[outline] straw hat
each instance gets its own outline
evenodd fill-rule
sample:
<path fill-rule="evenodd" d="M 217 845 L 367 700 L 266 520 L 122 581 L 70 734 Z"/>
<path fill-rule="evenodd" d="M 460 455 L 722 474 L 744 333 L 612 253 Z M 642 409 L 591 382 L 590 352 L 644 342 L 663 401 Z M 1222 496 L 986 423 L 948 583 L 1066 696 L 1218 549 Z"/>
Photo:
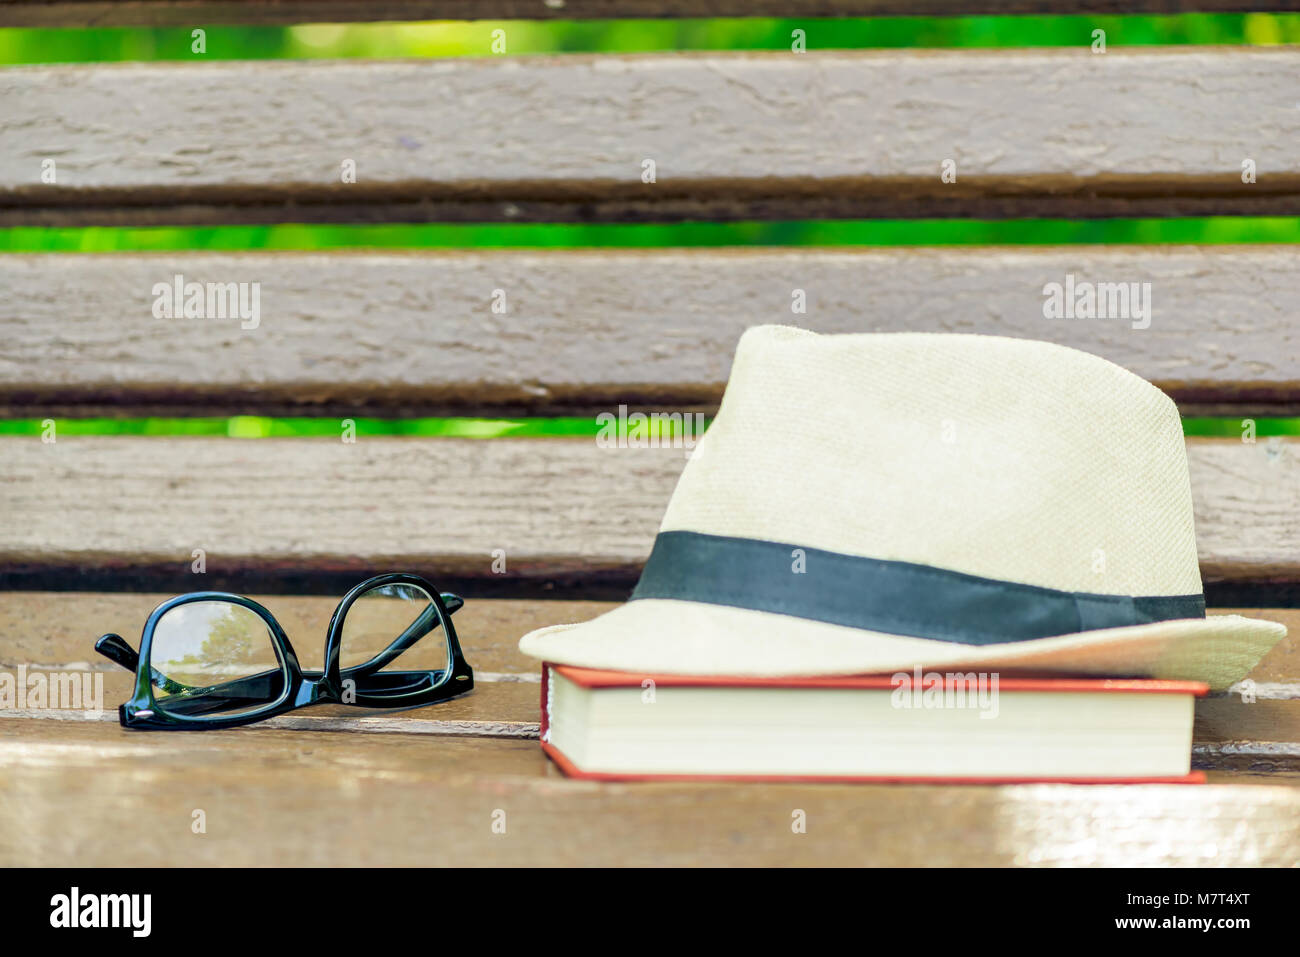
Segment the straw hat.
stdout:
<path fill-rule="evenodd" d="M 742 336 L 719 414 L 685 466 L 640 581 L 628 603 L 589 622 L 538 629 L 520 640 L 521 651 L 546 661 L 626 672 L 742 676 L 794 676 L 892 672 L 922 667 L 1202 680 L 1219 689 L 1241 679 L 1287 631 L 1278 623 L 1229 615 L 1205 616 L 1184 442 L 1178 412 L 1169 398 L 1145 380 L 1101 358 L 1055 344 L 990 336 L 925 334 L 820 335 L 789 327 L 759 326 Z"/>

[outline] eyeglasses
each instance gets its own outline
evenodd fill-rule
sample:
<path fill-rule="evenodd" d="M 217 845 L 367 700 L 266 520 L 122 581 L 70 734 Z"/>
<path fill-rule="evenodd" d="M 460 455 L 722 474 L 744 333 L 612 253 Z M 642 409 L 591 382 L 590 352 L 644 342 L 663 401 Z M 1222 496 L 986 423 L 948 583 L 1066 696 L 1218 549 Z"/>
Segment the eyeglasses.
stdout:
<path fill-rule="evenodd" d="M 450 616 L 464 604 L 458 596 L 437 591 L 419 576 L 397 573 L 374 577 L 352 588 L 337 606 L 327 629 L 323 671 L 303 671 L 283 629 L 267 609 L 249 598 L 220 592 L 195 592 L 170 599 L 156 607 L 145 624 L 138 655 L 120 635 L 106 633 L 96 642 L 94 650 L 137 674 L 133 696 L 118 709 L 123 727 L 148 730 L 199 730 L 234 727 L 318 703 L 341 703 L 373 708 L 408 708 L 439 702 L 473 689 L 473 672 L 462 653 Z M 384 668 L 405 653 L 403 667 L 421 670 L 388 671 Z M 421 642 L 441 628 L 441 635 Z"/>

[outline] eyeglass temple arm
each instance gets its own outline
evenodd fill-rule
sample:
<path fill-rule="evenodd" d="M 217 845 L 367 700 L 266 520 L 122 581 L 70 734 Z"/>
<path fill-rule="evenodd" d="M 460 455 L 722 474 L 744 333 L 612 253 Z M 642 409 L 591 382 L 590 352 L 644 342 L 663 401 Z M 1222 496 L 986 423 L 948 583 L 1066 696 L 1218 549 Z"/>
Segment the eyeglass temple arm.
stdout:
<path fill-rule="evenodd" d="M 103 634 L 96 642 L 94 648 L 97 652 L 128 670 L 135 671 L 138 666 L 138 654 L 121 636 L 113 633 Z"/>
<path fill-rule="evenodd" d="M 383 651 L 365 663 L 342 671 L 341 676 L 348 678 L 366 677 L 373 674 L 396 658 L 417 641 L 440 626 L 440 622 L 436 607 L 431 605 L 399 636 Z M 464 599 L 452 593 L 439 593 L 449 617 L 464 605 Z"/>

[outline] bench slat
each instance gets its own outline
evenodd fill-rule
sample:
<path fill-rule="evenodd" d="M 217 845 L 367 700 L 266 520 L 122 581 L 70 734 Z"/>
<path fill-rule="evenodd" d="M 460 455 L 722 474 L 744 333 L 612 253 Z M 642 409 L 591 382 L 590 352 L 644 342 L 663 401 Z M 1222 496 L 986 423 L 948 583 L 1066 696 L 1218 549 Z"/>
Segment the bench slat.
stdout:
<path fill-rule="evenodd" d="M 264 727 L 281 730 L 376 735 L 409 734 L 443 738 L 450 737 L 536 740 L 539 734 L 539 672 L 535 669 L 517 676 L 519 680 L 501 681 L 498 674 L 477 672 L 474 692 L 440 704 L 435 708 L 393 712 L 366 712 L 340 705 L 321 706 L 269 719 Z M 1236 695 L 1198 700 L 1193 736 L 1193 767 L 1202 770 L 1284 775 L 1300 773 L 1300 697 L 1245 703 Z M 96 682 L 103 695 L 98 713 L 74 709 L 34 708 L 0 711 L 0 720 L 118 724 L 117 706 L 132 696 L 134 676 L 121 669 L 90 674 L 70 668 L 56 672 L 19 662 L 8 666 L 13 674 L 20 663 L 29 682 L 37 675 L 44 675 L 50 687 L 71 677 L 80 689 L 87 680 Z M 537 625 L 549 621 L 543 602 L 533 621 Z M 479 657 L 468 641 L 465 651 L 473 663 Z M 1286 692 L 1295 695 L 1300 685 L 1288 684 Z"/>
<path fill-rule="evenodd" d="M 519 653 L 516 642 L 521 634 L 544 625 L 585 620 L 615 607 L 613 603 L 550 601 L 483 600 L 472 597 L 456 617 L 462 643 L 476 673 L 476 692 L 430 708 L 379 715 L 339 706 L 322 707 L 278 718 L 269 726 L 297 730 L 518 738 L 538 735 L 539 663 Z M 35 720 L 117 722 L 116 705 L 129 697 L 134 676 L 89 653 L 92 637 L 111 630 L 133 642 L 149 613 L 167 594 L 11 592 L 0 595 L 0 669 L 14 674 L 20 665 L 30 673 L 64 674 L 92 669 L 103 678 L 103 713 L 92 716 L 69 710 L 33 710 L 0 715 Z M 1201 769 L 1285 773 L 1300 771 L 1300 674 L 1294 661 L 1300 642 L 1300 609 L 1246 609 L 1244 613 L 1285 623 L 1292 633 L 1253 670 L 1257 700 L 1249 704 L 1233 693 L 1197 701 L 1194 760 Z M 320 668 L 325 628 L 338 597 L 258 596 L 284 626 L 305 668 Z"/>
<path fill-rule="evenodd" d="M 755 218 L 1300 214 L 1300 115 L 1291 92 L 1300 78 L 1300 50 L 1253 48 L 1115 49 L 1101 56 L 1080 49 L 691 54 L 498 58 L 391 62 L 347 61 L 217 62 L 19 67 L 0 72 L 0 98 L 10 106 L 0 120 L 0 224 L 362 221 Z M 56 184 L 41 183 L 44 159 L 56 160 Z M 1242 184 L 1242 162 L 1256 163 L 1258 183 Z M 956 162 L 956 183 L 941 183 L 941 163 Z M 342 183 L 343 163 L 355 161 L 357 182 Z M 646 159 L 655 161 L 657 182 L 641 182 Z"/>
<path fill-rule="evenodd" d="M 1189 413 L 1300 413 L 1300 329 L 1293 314 L 1300 297 L 1300 246 L 1225 247 L 1132 247 L 533 251 L 386 253 L 267 253 L 49 254 L 0 256 L 0 412 L 12 416 L 55 414 L 294 414 L 503 414 L 594 413 L 624 403 L 711 408 L 720 396 L 737 338 L 752 323 L 793 323 L 825 332 L 972 332 L 1047 339 L 1102 355 L 1161 385 Z M 155 283 L 173 287 L 176 274 L 197 283 L 258 283 L 258 321 L 155 318 Z M 1046 319 L 1043 287 L 1072 277 L 1079 283 L 1149 283 L 1150 326 L 1130 308 L 1128 319 Z M 491 311 L 496 289 L 505 295 L 506 315 Z M 796 289 L 806 296 L 806 312 L 792 311 Z"/>
<path fill-rule="evenodd" d="M 36 437 L 0 438 L 0 514 L 22 517 L 0 527 L 0 586 L 34 582 L 86 588 L 127 576 L 184 589 L 193 587 L 192 551 L 205 549 L 208 581 L 255 580 L 262 589 L 297 588 L 313 577 L 333 589 L 366 571 L 410 568 L 443 580 L 525 595 L 556 586 L 580 586 L 590 598 L 602 585 L 621 595 L 638 574 L 686 456 L 682 449 L 605 449 L 588 440 L 361 439 L 354 444 L 320 439 L 69 437 L 45 445 Z M 1293 443 L 1190 439 L 1188 446 L 1203 577 L 1208 581 L 1251 582 L 1280 587 L 1300 580 L 1300 458 Z M 493 574 L 494 551 L 505 553 L 506 574 Z"/>
<path fill-rule="evenodd" d="M 1176 13 L 1198 11 L 1237 11 L 1254 12 L 1294 9 L 1289 0 L 548 0 L 268 0 L 5 0 L 0 3 L 0 26 L 96 27 L 119 26 L 190 26 L 196 24 L 253 23 L 277 24 L 401 20 L 724 17 L 975 16 L 982 15 L 1122 13 Z"/>
<path fill-rule="evenodd" d="M 175 592 L 78 592 L 12 591 L 0 593 L 0 667 L 11 670 L 20 664 L 60 667 L 89 662 L 93 666 L 127 674 L 91 652 L 92 641 L 105 631 L 119 633 L 135 644 L 150 612 Z M 527 631 L 548 625 L 586 621 L 615 607 L 618 603 L 597 601 L 482 599 L 472 590 L 455 618 L 467 655 L 479 676 L 489 675 L 491 682 L 509 683 L 511 676 L 537 678 L 538 662 L 518 652 L 517 641 Z M 1291 700 L 1286 697 L 1300 692 L 1300 608 L 1218 608 L 1213 611 L 1265 618 L 1286 624 L 1290 634 L 1252 671 L 1260 702 Z M 280 620 L 306 668 L 319 668 L 326 626 L 342 593 L 326 596 L 260 594 L 256 596 Z M 1267 721 L 1251 722 L 1248 736 L 1273 740 L 1300 740 L 1300 722 L 1288 726 L 1283 737 L 1274 737 Z M 186 588 L 193 591 L 209 584 L 195 575 Z M 1216 725 L 1224 729 L 1240 720 L 1230 713 Z M 519 716 L 492 712 L 491 717 L 500 719 Z"/>
<path fill-rule="evenodd" d="M 116 632 L 136 646 L 148 614 L 173 593 L 0 591 L 0 669 L 12 670 L 20 664 L 60 667 L 84 662 L 113 674 L 126 672 L 93 652 L 93 641 L 105 632 Z M 586 621 L 616 606 L 612 602 L 552 600 L 479 599 L 476 592 L 469 592 L 464 606 L 454 617 L 468 659 L 478 675 L 494 675 L 507 684 L 507 676 L 537 678 L 538 662 L 518 652 L 517 641 L 525 632 L 545 625 Z M 258 599 L 274 614 L 293 643 L 304 668 L 320 668 L 328 622 L 343 593 L 331 595 L 258 595 Z M 1256 674 L 1260 681 L 1300 680 L 1300 670 L 1294 676 L 1270 671 Z M 1268 614 L 1287 623 L 1294 614 L 1296 630 L 1300 633 L 1300 613 L 1277 609 Z M 209 582 L 196 574 L 186 587 L 189 591 L 207 588 Z M 535 683 L 529 693 L 535 721 L 538 689 Z M 514 717 L 496 712 L 492 718 Z"/>
<path fill-rule="evenodd" d="M 75 861 L 80 866 L 213 865 L 491 865 L 841 865 L 926 863 L 933 865 L 1294 865 L 1300 850 L 1300 790 L 1269 776 L 1214 775 L 1215 787 L 1072 787 L 1068 786 L 950 787 L 682 783 L 630 787 L 566 780 L 547 762 L 535 741 L 442 738 L 419 735 L 310 734 L 264 728 L 204 733 L 200 746 L 175 734 L 130 734 L 108 722 L 0 721 L 0 865 Z M 190 829 L 196 807 L 206 812 L 207 834 L 194 838 Z M 793 809 L 806 811 L 808 833 L 791 837 Z M 492 830 L 504 810 L 506 834 Z"/>

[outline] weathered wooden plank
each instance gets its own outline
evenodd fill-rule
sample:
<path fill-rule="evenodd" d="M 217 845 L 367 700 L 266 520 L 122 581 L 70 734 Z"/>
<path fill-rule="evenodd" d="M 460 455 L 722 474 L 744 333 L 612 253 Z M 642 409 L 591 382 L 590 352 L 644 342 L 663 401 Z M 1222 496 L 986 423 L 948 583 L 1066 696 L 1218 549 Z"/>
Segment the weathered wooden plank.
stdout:
<path fill-rule="evenodd" d="M 502 58 L 391 62 L 167 63 L 21 67 L 0 72 L 0 98 L 12 106 L 0 120 L 0 224 L 462 219 L 511 221 L 902 216 L 1145 215 L 1300 212 L 1300 159 L 1289 146 L 1300 133 L 1292 90 L 1300 76 L 1300 51 L 1285 48 L 1127 49 L 1094 56 L 1083 44 L 1078 49 L 695 54 Z M 1241 182 L 1246 159 L 1258 168 L 1258 182 Z M 955 161 L 956 183 L 940 179 L 945 160 Z M 41 180 L 50 159 L 56 161 L 56 183 Z M 655 183 L 642 181 L 647 159 L 655 162 Z M 356 183 L 342 182 L 348 161 L 356 165 Z"/>
<path fill-rule="evenodd" d="M 1300 536 L 1300 456 L 1295 442 L 1273 441 L 1251 445 L 1234 440 L 1191 440 L 1187 444 L 1202 577 L 1208 582 L 1254 579 L 1263 582 L 1297 581 L 1300 553 L 1284 543 Z M 1242 535 L 1231 531 L 1227 524 L 1241 522 Z"/>
<path fill-rule="evenodd" d="M 613 588 L 616 595 L 635 580 L 686 457 L 682 448 L 601 448 L 592 440 L 360 439 L 354 444 L 322 439 L 155 438 L 68 436 L 46 445 L 37 437 L 0 437 L 0 514 L 23 517 L 0 527 L 0 584 L 18 588 L 24 581 L 84 588 L 129 574 L 167 588 L 191 589 L 199 577 L 190 572 L 196 548 L 204 551 L 207 585 L 250 579 L 271 590 L 315 578 L 340 591 L 365 573 L 406 567 L 451 587 L 473 583 L 477 593 L 532 593 L 558 585 Z M 1189 440 L 1188 447 L 1203 575 L 1207 581 L 1284 583 L 1300 581 L 1300 460 L 1292 443 Z M 503 556 L 505 573 L 493 571 L 494 558 Z"/>
<path fill-rule="evenodd" d="M 26 571 L 57 568 L 85 582 L 84 573 L 164 575 L 168 587 L 192 588 L 197 576 L 190 573 L 195 548 L 205 550 L 206 584 L 216 585 L 256 568 L 269 588 L 324 574 L 335 594 L 372 570 L 402 568 L 426 574 L 447 588 L 471 581 L 501 588 L 579 581 L 588 586 L 610 580 L 625 586 L 637 572 L 685 455 L 681 450 L 648 450 L 652 454 L 624 456 L 588 441 L 359 440 L 354 444 L 324 440 L 127 440 L 67 437 L 45 446 L 38 439 L 0 440 L 0 515 L 28 515 L 32 520 L 6 524 L 9 545 L 0 545 L 0 564 L 11 583 Z M 91 515 L 99 515 L 100 530 L 87 535 Z M 504 574 L 493 572 L 495 558 L 504 558 Z"/>
<path fill-rule="evenodd" d="M 338 706 L 321 706 L 268 719 L 258 728 L 316 733 L 343 733 L 357 735 L 409 735 L 490 739 L 537 740 L 540 731 L 536 686 L 520 682 L 500 684 L 480 682 L 473 693 L 432 708 L 381 713 Z M 1300 783 L 1300 742 L 1296 734 L 1300 720 L 1300 701 L 1275 702 L 1261 711 L 1233 700 L 1214 699 L 1198 703 L 1196 728 L 1192 748 L 1192 766 L 1197 770 L 1271 776 L 1283 783 Z M 104 676 L 104 699 L 98 710 L 34 708 L 12 709 L 0 713 L 0 720 L 45 721 L 118 724 L 117 705 L 129 697 L 131 678 L 126 674 Z M 1267 733 L 1260 737 L 1242 737 L 1262 726 Z M 1224 720 L 1224 711 L 1239 720 Z M 46 681 L 54 681 L 52 674 L 43 673 Z M 19 672 L 30 680 L 33 672 Z"/>
<path fill-rule="evenodd" d="M 535 737 L 537 732 L 540 668 L 537 662 L 518 653 L 517 642 L 522 633 L 545 624 L 586 620 L 614 606 L 603 602 L 488 600 L 470 599 L 456 614 L 457 631 L 467 658 L 476 671 L 475 691 L 432 708 L 401 712 L 363 712 L 354 708 L 327 706 L 277 719 L 275 726 L 310 730 L 403 731 L 411 733 Z M 116 707 L 129 696 L 133 676 L 93 653 L 92 644 L 101 633 L 116 631 L 136 646 L 145 620 L 156 605 L 170 596 L 162 594 L 0 592 L 0 669 L 14 675 L 21 665 L 30 674 L 85 673 L 102 682 L 105 714 L 89 717 L 60 711 L 27 711 L 25 718 L 117 721 Z M 257 596 L 283 626 L 304 668 L 321 668 L 325 630 L 339 597 Z M 195 576 L 191 589 L 208 587 Z"/>
<path fill-rule="evenodd" d="M 437 732 L 421 726 L 439 723 L 477 723 L 470 731 L 485 734 L 518 734 L 520 724 L 537 722 L 539 663 L 519 653 L 516 642 L 523 633 L 545 625 L 586 620 L 616 606 L 609 602 L 489 600 L 471 598 L 456 616 L 459 636 L 478 678 L 475 693 L 431 708 L 393 714 L 358 730 Z M 0 592 L 0 669 L 12 674 L 22 665 L 30 673 L 90 672 L 102 676 L 107 713 L 102 720 L 116 720 L 114 707 L 128 696 L 132 675 L 95 655 L 90 647 L 98 635 L 112 630 L 135 643 L 147 615 L 169 594 L 118 592 Z M 1283 622 L 1291 632 L 1251 673 L 1255 702 L 1249 703 L 1238 693 L 1212 697 L 1198 702 L 1196 740 L 1203 744 L 1300 742 L 1300 609 L 1215 609 Z M 337 597 L 257 595 L 283 625 L 305 668 L 320 668 L 324 634 Z M 332 719 L 297 723 L 348 731 L 362 713 L 354 709 L 325 707 L 296 716 Z M 29 717 L 61 717 L 54 713 L 32 712 Z"/>
<path fill-rule="evenodd" d="M 0 411 L 13 416 L 137 410 L 165 413 L 279 412 L 425 414 L 594 412 L 626 403 L 670 407 L 712 407 L 719 399 L 737 338 L 750 324 L 794 322 L 821 332 L 973 332 L 1052 340 L 1105 356 L 1160 385 L 1189 411 L 1300 412 L 1300 328 L 1293 313 L 1300 298 L 1300 246 L 1087 247 L 987 249 L 496 251 L 491 252 L 11 255 L 0 262 Z M 1128 319 L 1047 319 L 1043 287 L 1070 277 L 1079 283 L 1150 283 Z M 171 296 L 177 274 L 194 283 L 256 283 L 258 311 L 245 318 L 166 318 L 154 314 L 153 303 Z M 505 315 L 492 312 L 494 298 L 504 296 Z M 799 290 L 805 312 L 792 312 Z"/>
<path fill-rule="evenodd" d="M 1102 865 L 1295 864 L 1300 857 L 1300 789 L 1252 776 L 1237 784 L 1194 787 L 923 787 L 823 785 L 597 784 L 561 778 L 533 741 L 460 739 L 412 735 L 307 734 L 266 728 L 192 735 L 130 733 L 106 723 L 0 720 L 0 864 L 152 865 L 523 864 L 541 865 L 762 864 Z M 807 833 L 791 836 L 793 811 L 806 812 Z M 196 808 L 205 811 L 206 834 L 192 833 Z M 502 811 L 506 834 L 493 832 Z"/>
<path fill-rule="evenodd" d="M 270 720 L 258 729 L 386 735 L 534 739 L 538 732 L 538 664 L 517 652 L 517 636 L 544 624 L 587 619 L 613 606 L 604 602 L 470 601 L 458 614 L 459 629 L 467 657 L 476 666 L 477 686 L 471 694 L 428 708 L 396 712 L 359 710 L 342 706 L 317 707 Z M 0 713 L 0 720 L 117 723 L 116 706 L 129 696 L 132 675 L 95 657 L 89 650 L 94 635 L 115 630 L 132 640 L 151 609 L 167 596 L 125 593 L 12 592 L 0 594 L 0 670 L 22 678 L 41 673 L 49 685 L 70 675 L 90 684 L 99 712 L 87 713 L 91 701 L 48 703 L 41 709 L 25 707 Z M 1288 781 L 1300 771 L 1300 658 L 1300 610 L 1248 609 L 1245 613 L 1286 623 L 1293 632 L 1251 672 L 1253 702 L 1236 692 L 1197 701 L 1192 762 L 1200 769 L 1276 776 Z M 336 601 L 326 597 L 259 596 L 286 628 L 305 668 L 320 667 L 322 632 Z"/>
<path fill-rule="evenodd" d="M 1295 774 L 1300 771 L 1300 683 L 1293 682 L 1281 685 L 1258 685 L 1261 693 L 1288 696 L 1268 698 L 1257 696 L 1252 703 L 1233 693 L 1197 701 L 1193 741 L 1193 767 L 1208 770 L 1227 770 L 1260 774 Z"/>
<path fill-rule="evenodd" d="M 1114 13 L 1173 13 L 1199 11 L 1277 11 L 1295 9 L 1294 0 L 363 0 L 101 0 L 0 0 L 0 26 L 95 27 L 116 26 L 189 26 L 193 24 L 351 22 L 397 20 L 713 17 L 752 17 L 943 16 Z"/>
<path fill-rule="evenodd" d="M 11 670 L 18 665 L 60 667 L 84 663 L 113 672 L 122 670 L 93 652 L 92 643 L 104 632 L 120 633 L 135 645 L 150 611 L 174 593 L 100 592 L 6 592 L 0 592 L 0 668 Z M 481 599 L 470 593 L 464 606 L 455 615 L 456 626 L 467 657 L 477 673 L 505 681 L 511 676 L 537 678 L 540 669 L 536 661 L 519 653 L 516 642 L 525 632 L 544 625 L 588 620 L 614 607 L 613 603 L 592 601 Z M 305 668 L 320 668 L 327 624 L 342 595 L 327 596 L 255 595 L 282 624 Z M 211 587 L 205 576 L 193 575 L 184 589 L 199 590 Z M 1287 680 L 1281 673 L 1270 672 L 1267 681 Z M 1296 630 L 1300 632 L 1300 612 L 1295 613 Z M 1276 614 L 1287 615 L 1287 610 L 1275 610 Z M 1293 674 L 1300 680 L 1300 667 Z"/>
<path fill-rule="evenodd" d="M 536 739 L 539 733 L 539 687 L 536 668 L 514 675 L 479 673 L 472 693 L 430 707 L 401 711 L 385 711 L 326 704 L 267 720 L 259 728 L 298 731 L 380 735 L 407 734 L 444 737 Z M 1255 774 L 1300 774 L 1300 682 L 1258 685 L 1257 700 L 1248 703 L 1236 692 L 1197 701 L 1193 741 L 1193 766 L 1201 770 L 1249 772 Z M 74 678 L 85 699 L 45 702 L 39 708 L 26 705 L 0 711 L 0 720 L 118 723 L 117 707 L 130 696 L 134 678 L 123 670 L 87 671 L 82 668 L 37 668 L 21 663 L 0 666 L 21 681 L 43 680 L 47 689 Z M 539 624 L 549 620 L 542 614 L 533 620 Z"/>
<path fill-rule="evenodd" d="M 117 632 L 135 643 L 151 610 L 175 593 L 0 591 L 0 667 L 11 671 L 20 664 L 55 668 L 82 665 L 120 670 L 91 652 L 93 641 L 104 632 Z M 505 683 L 511 676 L 537 678 L 538 663 L 518 651 L 516 640 L 526 632 L 547 625 L 585 621 L 616 607 L 616 603 L 592 601 L 479 599 L 470 591 L 465 606 L 455 614 L 459 634 L 475 672 Z M 1259 700 L 1286 700 L 1291 688 L 1300 688 L 1300 608 L 1216 608 L 1211 611 L 1263 618 L 1286 624 L 1290 634 L 1259 663 L 1250 676 L 1257 683 Z M 267 595 L 258 592 L 254 596 L 274 613 L 295 645 L 304 667 L 319 667 L 326 624 L 341 596 Z M 193 591 L 208 585 L 196 575 L 187 587 Z"/>
<path fill-rule="evenodd" d="M 474 692 L 433 707 L 398 712 L 365 710 L 341 706 L 323 706 L 272 719 L 261 727 L 302 731 L 512 738 L 538 737 L 539 664 L 517 653 L 517 636 L 542 625 L 585 618 L 613 606 L 601 603 L 471 601 L 458 616 L 466 655 L 477 670 Z M 25 702 L 0 714 L 5 719 L 117 723 L 117 705 L 129 697 L 134 676 L 89 653 L 92 635 L 115 629 L 132 640 L 149 610 L 164 596 L 79 593 L 0 593 L 0 668 L 29 687 L 35 675 L 43 676 L 46 688 L 73 677 L 82 698 L 45 701 L 39 709 Z M 1249 699 L 1239 690 L 1197 701 L 1193 758 L 1198 769 L 1273 773 L 1300 773 L 1300 681 L 1288 678 L 1300 640 L 1300 610 L 1266 609 L 1251 613 L 1287 623 L 1294 631 L 1252 673 Z M 305 668 L 320 667 L 320 633 L 295 626 L 323 621 L 335 606 L 331 599 L 260 596 L 284 623 Z M 488 670 L 493 664 L 510 670 Z"/>

